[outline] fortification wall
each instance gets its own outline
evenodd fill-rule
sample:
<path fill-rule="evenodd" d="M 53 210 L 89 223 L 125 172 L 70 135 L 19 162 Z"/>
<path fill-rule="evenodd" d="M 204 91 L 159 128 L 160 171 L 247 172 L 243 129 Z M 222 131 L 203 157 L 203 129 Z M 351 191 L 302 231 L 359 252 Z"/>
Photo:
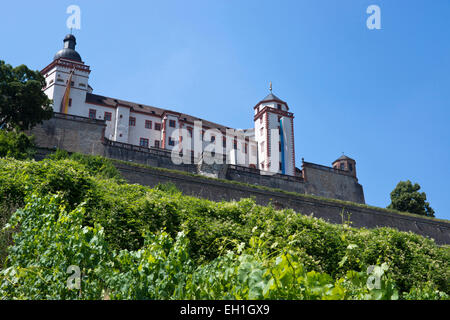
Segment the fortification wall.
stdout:
<path fill-rule="evenodd" d="M 103 155 L 104 151 L 103 136 L 106 125 L 104 121 L 92 119 L 77 116 L 55 113 L 52 119 L 43 122 L 41 125 L 36 126 L 28 133 L 35 136 L 35 142 L 39 147 L 51 149 L 63 149 L 72 152 L 78 152 L 86 154 Z"/>
<path fill-rule="evenodd" d="M 353 176 L 345 171 L 310 163 L 303 162 L 302 170 L 303 170 L 304 177 L 307 182 L 305 193 L 319 196 L 327 198 L 331 198 L 348 201 L 359 203 L 365 203 L 363 188 Z"/>
<path fill-rule="evenodd" d="M 231 180 L 248 183 L 248 184 L 266 186 L 272 188 L 276 188 L 288 191 L 300 193 L 305 193 L 306 187 L 307 185 L 302 178 L 284 175 L 268 175 L 260 174 L 260 171 L 257 169 L 229 165 L 226 174 L 226 179 Z"/>
<path fill-rule="evenodd" d="M 224 181 L 151 168 L 144 168 L 121 163 L 117 163 L 118 168 L 124 177 L 131 183 L 136 183 L 153 187 L 159 183 L 172 182 L 185 194 L 208 199 L 214 201 L 229 201 L 252 197 L 261 205 L 273 204 L 276 208 L 290 208 L 302 214 L 316 216 L 332 223 L 342 223 L 341 214 L 343 210 L 350 215 L 350 219 L 354 227 L 374 228 L 379 227 L 391 227 L 403 231 L 410 231 L 434 239 L 439 244 L 450 244 L 450 222 L 441 221 L 389 212 L 380 209 L 366 208 L 351 204 L 344 204 L 324 199 L 315 199 L 307 196 L 287 194 L 280 191 L 270 191 Z M 37 159 L 42 159 L 50 149 L 60 148 L 72 152 L 105 156 L 110 158 L 145 164 L 152 166 L 185 171 L 194 173 L 198 170 L 197 165 L 176 165 L 172 163 L 169 152 L 161 149 L 151 149 L 111 142 L 102 139 L 106 122 L 67 115 L 55 114 L 54 118 L 34 128 L 31 132 L 35 136 L 38 146 L 43 147 L 37 155 Z M 358 184 L 356 179 L 338 170 L 304 162 L 305 181 L 300 178 L 280 175 L 270 176 L 263 176 L 251 169 L 228 165 L 221 175 L 231 180 L 286 190 L 364 203 L 364 197 L 361 185 Z"/>
<path fill-rule="evenodd" d="M 198 159 L 191 159 L 191 164 L 173 164 L 170 151 L 156 148 L 146 148 L 119 142 L 110 141 L 104 138 L 104 134 L 106 126 L 105 121 L 70 115 L 55 113 L 53 118 L 34 128 L 31 132 L 36 138 L 37 145 L 44 148 L 54 149 L 58 148 L 73 152 L 80 152 L 86 154 L 99 155 L 114 159 L 144 164 L 152 166 L 203 174 L 251 184 L 264 186 L 301 193 L 356 202 L 364 204 L 364 196 L 362 188 L 353 177 L 335 169 L 307 163 L 303 163 L 304 167 L 305 178 L 282 175 L 263 175 L 258 169 L 254 169 L 231 165 L 207 166 L 203 165 L 197 166 Z"/>
<path fill-rule="evenodd" d="M 124 178 L 130 182 L 153 187 L 160 183 L 172 182 L 185 194 L 215 201 L 230 201 L 253 197 L 258 205 L 266 205 L 271 203 L 277 208 L 290 208 L 301 214 L 318 217 L 332 223 L 339 224 L 343 222 L 341 216 L 342 210 L 349 216 L 353 227 L 362 228 L 390 227 L 402 231 L 410 231 L 420 235 L 434 239 L 439 244 L 450 244 L 450 222 L 436 220 L 389 212 L 379 209 L 366 208 L 350 204 L 343 204 L 323 199 L 316 199 L 305 196 L 288 194 L 281 192 L 264 190 L 247 186 L 229 183 L 214 179 L 210 179 L 154 169 L 137 167 L 130 165 L 116 164 Z"/>

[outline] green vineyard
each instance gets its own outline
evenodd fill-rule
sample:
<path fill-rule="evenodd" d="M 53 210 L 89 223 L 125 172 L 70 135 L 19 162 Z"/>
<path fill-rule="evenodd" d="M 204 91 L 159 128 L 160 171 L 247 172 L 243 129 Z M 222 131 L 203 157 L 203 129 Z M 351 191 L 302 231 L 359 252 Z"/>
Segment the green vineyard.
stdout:
<path fill-rule="evenodd" d="M 448 246 L 438 246 L 431 240 L 412 233 L 406 233 L 387 228 L 369 230 L 352 228 L 350 223 L 336 225 L 289 210 L 275 210 L 272 206 L 264 207 L 256 205 L 252 199 L 218 203 L 184 195 L 172 185 L 160 185 L 155 188 L 126 184 L 109 159 L 59 152 L 40 162 L 6 158 L 0 159 L 0 299 L 288 299 L 297 300 L 334 299 L 450 299 L 450 251 Z M 70 266 L 80 270 L 78 282 L 71 283 Z"/>

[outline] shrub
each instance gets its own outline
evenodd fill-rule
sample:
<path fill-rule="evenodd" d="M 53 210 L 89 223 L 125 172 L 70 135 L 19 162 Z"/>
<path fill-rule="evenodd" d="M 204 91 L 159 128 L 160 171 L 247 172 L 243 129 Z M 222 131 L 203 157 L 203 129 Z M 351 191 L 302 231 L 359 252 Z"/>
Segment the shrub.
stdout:
<path fill-rule="evenodd" d="M 58 149 L 53 153 L 49 154 L 47 158 L 54 160 L 59 160 L 70 159 L 84 165 L 88 171 L 93 177 L 98 175 L 104 178 L 122 180 L 119 172 L 111 160 L 100 156 L 87 155 L 79 153 L 74 153 L 70 154 L 64 150 Z"/>
<path fill-rule="evenodd" d="M 31 137 L 22 132 L 12 131 L 6 131 L 0 129 L 0 157 L 9 157 L 17 159 L 28 159 L 32 158 L 35 152 L 35 146 L 33 137 Z"/>
<path fill-rule="evenodd" d="M 329 275 L 306 270 L 298 257 L 280 253 L 272 258 L 261 252 L 261 241 L 257 238 L 251 239 L 249 248 L 243 251 L 244 245 L 240 245 L 236 252 L 230 251 L 206 264 L 195 265 L 189 254 L 189 240 L 181 231 L 174 240 L 166 233 L 147 234 L 143 248 L 136 251 L 110 251 L 101 226 L 89 227 L 83 226 L 84 208 L 82 204 L 70 212 L 61 196 L 33 196 L 27 197 L 27 205 L 13 214 L 10 227 L 20 226 L 20 230 L 14 237 L 15 243 L 9 250 L 8 267 L 0 272 L 0 299 L 7 299 L 283 299 L 396 299 L 398 295 L 384 272 L 380 273 L 381 287 L 376 289 L 367 288 L 367 275 L 351 272 L 345 277 L 336 281 Z M 67 273 L 74 267 L 79 269 L 79 286 L 74 288 L 69 286 L 72 280 Z"/>

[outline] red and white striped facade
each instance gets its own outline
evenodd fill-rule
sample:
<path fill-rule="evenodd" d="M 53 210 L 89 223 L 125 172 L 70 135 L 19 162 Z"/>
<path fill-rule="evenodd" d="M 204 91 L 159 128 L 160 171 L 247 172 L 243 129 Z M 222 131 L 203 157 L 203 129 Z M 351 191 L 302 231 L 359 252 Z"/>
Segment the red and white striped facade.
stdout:
<path fill-rule="evenodd" d="M 288 104 L 271 93 L 254 107 L 254 128 L 245 130 L 234 129 L 188 115 L 173 111 L 93 94 L 88 82 L 91 70 L 84 62 L 75 60 L 62 56 L 56 56 L 54 60 L 41 71 L 47 81 L 44 91 L 54 103 L 54 112 L 60 112 L 60 106 L 67 85 L 71 85 L 68 114 L 105 120 L 106 126 L 104 137 L 110 140 L 136 145 L 168 149 L 180 148 L 184 136 L 176 129 L 186 129 L 192 137 L 201 136 L 201 154 L 203 150 L 212 151 L 208 146 L 214 141 L 219 147 L 213 150 L 224 155 L 227 150 L 233 149 L 229 153 L 229 163 L 256 168 L 265 171 L 295 175 L 295 157 L 293 123 L 294 116 L 289 110 Z M 194 125 L 201 120 L 202 132 L 195 132 L 199 129 Z M 71 84 L 67 83 L 71 71 L 74 71 Z M 281 151 L 280 136 L 283 136 L 283 152 Z M 194 139 L 192 139 L 191 148 L 188 152 L 194 151 Z M 280 119 L 282 130 L 279 131 Z"/>

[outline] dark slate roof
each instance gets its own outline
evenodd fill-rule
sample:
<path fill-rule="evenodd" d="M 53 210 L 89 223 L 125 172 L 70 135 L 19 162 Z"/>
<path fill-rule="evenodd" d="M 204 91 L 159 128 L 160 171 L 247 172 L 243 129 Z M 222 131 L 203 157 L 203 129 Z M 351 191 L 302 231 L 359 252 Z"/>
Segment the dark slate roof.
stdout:
<path fill-rule="evenodd" d="M 336 160 L 334 162 L 342 160 L 353 160 L 353 161 L 355 160 L 345 155 L 343 155 Z"/>
<path fill-rule="evenodd" d="M 64 48 L 59 51 L 55 54 L 54 59 L 55 60 L 62 58 L 73 60 L 78 62 L 82 62 L 82 59 L 78 52 L 75 50 L 76 42 L 76 37 L 70 34 L 64 38 Z"/>
<path fill-rule="evenodd" d="M 260 101 L 262 102 L 267 101 L 271 101 L 276 100 L 281 102 L 285 102 L 279 98 L 272 93 L 270 93 L 270 94 L 266 96 L 263 100 Z"/>
<path fill-rule="evenodd" d="M 72 49 L 66 48 L 64 48 L 56 53 L 54 57 L 54 60 L 56 60 L 60 58 L 63 58 L 73 60 L 78 62 L 82 62 L 81 55 L 80 57 L 79 53 Z"/>
<path fill-rule="evenodd" d="M 161 117 L 164 112 L 171 113 L 178 115 L 180 120 L 192 123 L 195 121 L 201 121 L 204 127 L 212 128 L 216 128 L 223 132 L 227 129 L 234 129 L 209 121 L 189 115 L 169 110 L 146 105 L 139 104 L 127 101 L 112 98 L 94 94 L 90 93 L 87 93 L 86 98 L 86 103 L 103 105 L 113 107 L 115 108 L 117 104 L 130 107 L 132 113 L 133 111 L 140 112 L 144 112 L 154 116 Z"/>

